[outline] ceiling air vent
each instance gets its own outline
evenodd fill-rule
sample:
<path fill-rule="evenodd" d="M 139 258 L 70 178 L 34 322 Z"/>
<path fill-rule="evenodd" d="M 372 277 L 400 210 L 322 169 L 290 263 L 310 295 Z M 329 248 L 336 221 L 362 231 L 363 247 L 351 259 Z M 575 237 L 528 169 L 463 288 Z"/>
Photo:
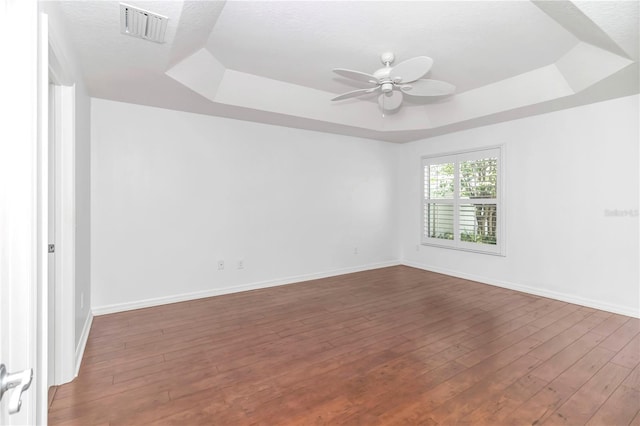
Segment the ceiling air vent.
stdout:
<path fill-rule="evenodd" d="M 120 3 L 121 25 L 121 33 L 159 43 L 164 43 L 164 39 L 168 18 L 151 12 L 122 3 Z"/>

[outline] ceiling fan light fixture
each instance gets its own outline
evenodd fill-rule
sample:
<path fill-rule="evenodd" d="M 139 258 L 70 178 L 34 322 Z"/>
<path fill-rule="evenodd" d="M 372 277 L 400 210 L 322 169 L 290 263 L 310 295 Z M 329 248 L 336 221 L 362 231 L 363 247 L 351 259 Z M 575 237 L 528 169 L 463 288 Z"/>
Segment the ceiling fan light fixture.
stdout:
<path fill-rule="evenodd" d="M 379 106 L 383 113 L 390 114 L 397 112 L 400 108 L 403 100 L 403 96 L 401 92 L 397 91 L 391 91 L 391 92 L 379 94 L 378 101 Z"/>

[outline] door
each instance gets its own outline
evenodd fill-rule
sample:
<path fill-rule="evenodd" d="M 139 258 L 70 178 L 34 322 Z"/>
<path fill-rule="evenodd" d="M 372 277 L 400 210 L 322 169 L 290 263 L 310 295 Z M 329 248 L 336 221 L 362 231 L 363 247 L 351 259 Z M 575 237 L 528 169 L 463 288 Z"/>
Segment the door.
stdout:
<path fill-rule="evenodd" d="M 21 411 L 9 416 L 8 408 L 15 389 L 9 389 L 0 402 L 0 424 L 7 425 L 29 424 L 46 424 L 46 382 L 47 376 L 46 327 L 46 291 L 47 179 L 47 155 L 46 139 L 47 119 L 46 115 L 47 77 L 46 19 L 39 20 L 37 2 L 33 0 L 0 0 L 0 50 L 3 64 L 0 69 L 0 181 L 0 361 L 10 373 L 33 369 L 33 381 L 22 397 Z"/>

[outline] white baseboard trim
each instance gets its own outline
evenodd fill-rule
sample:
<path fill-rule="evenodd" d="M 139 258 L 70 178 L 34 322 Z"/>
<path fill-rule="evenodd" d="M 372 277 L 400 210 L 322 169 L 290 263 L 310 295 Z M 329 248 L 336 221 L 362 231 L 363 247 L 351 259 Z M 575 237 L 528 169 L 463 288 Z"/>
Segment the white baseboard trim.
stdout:
<path fill-rule="evenodd" d="M 92 312 L 95 316 L 126 311 L 161 305 L 191 300 L 221 295 L 245 291 L 290 284 L 340 275 L 400 265 L 398 260 L 389 261 L 352 267 L 343 268 L 316 273 L 288 277 L 227 287 L 212 289 L 198 292 L 186 293 L 163 297 L 147 299 L 133 302 L 129 302 L 102 306 L 92 308 Z"/>
<path fill-rule="evenodd" d="M 78 376 L 79 371 L 88 339 L 93 319 L 93 315 L 91 311 L 89 311 L 75 352 L 75 368 L 74 377 Z"/>
<path fill-rule="evenodd" d="M 481 276 L 447 269 L 410 261 L 401 261 L 402 265 L 413 267 L 420 269 L 452 276 L 494 286 L 500 287 L 566 302 L 632 317 L 640 318 L 640 312 L 636 311 L 629 307 L 606 303 L 598 300 L 588 299 L 575 295 L 547 290 L 500 280 L 496 280 Z"/>

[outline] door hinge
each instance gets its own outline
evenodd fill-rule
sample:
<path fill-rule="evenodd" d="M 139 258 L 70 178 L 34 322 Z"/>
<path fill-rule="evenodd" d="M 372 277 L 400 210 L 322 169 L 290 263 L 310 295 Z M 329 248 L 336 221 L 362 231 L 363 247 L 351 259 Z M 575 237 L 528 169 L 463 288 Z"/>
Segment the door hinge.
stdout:
<path fill-rule="evenodd" d="M 55 253 L 55 244 L 48 244 L 48 253 Z"/>

